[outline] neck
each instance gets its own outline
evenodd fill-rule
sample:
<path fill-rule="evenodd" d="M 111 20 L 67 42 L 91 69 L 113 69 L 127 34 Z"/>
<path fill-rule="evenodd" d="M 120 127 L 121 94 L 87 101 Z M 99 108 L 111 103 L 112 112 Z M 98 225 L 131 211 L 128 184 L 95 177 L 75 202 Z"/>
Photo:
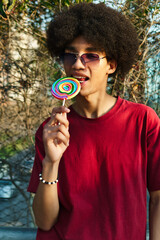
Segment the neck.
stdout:
<path fill-rule="evenodd" d="M 79 95 L 76 97 L 76 101 L 73 106 L 73 109 L 80 115 L 84 117 L 91 118 L 97 118 L 103 115 L 112 109 L 116 102 L 116 98 L 115 98 L 111 96 L 106 93 L 102 94 L 104 95 L 96 96 L 92 97 L 91 95 L 86 97 Z"/>

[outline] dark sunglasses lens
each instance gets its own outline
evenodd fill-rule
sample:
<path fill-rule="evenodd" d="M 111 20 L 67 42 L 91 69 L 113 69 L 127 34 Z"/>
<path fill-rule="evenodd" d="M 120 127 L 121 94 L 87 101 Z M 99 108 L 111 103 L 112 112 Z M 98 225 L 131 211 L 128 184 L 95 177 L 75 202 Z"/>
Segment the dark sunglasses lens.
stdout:
<path fill-rule="evenodd" d="M 84 54 L 80 57 L 83 58 L 84 62 L 86 63 L 91 61 L 95 61 L 99 60 L 99 56 L 96 54 L 90 53 L 86 53 L 88 54 Z"/>
<path fill-rule="evenodd" d="M 62 61 L 64 64 L 73 65 L 76 61 L 76 55 L 74 54 L 68 53 L 64 53 L 62 56 Z"/>
<path fill-rule="evenodd" d="M 98 54 L 90 53 L 85 53 L 87 54 L 83 54 L 80 58 L 83 64 L 85 65 L 87 63 L 91 62 L 93 64 L 97 62 L 95 61 L 99 61 L 99 56 Z M 61 57 L 63 64 L 68 65 L 73 65 L 76 61 L 77 59 L 76 54 L 72 53 L 64 53 Z"/>

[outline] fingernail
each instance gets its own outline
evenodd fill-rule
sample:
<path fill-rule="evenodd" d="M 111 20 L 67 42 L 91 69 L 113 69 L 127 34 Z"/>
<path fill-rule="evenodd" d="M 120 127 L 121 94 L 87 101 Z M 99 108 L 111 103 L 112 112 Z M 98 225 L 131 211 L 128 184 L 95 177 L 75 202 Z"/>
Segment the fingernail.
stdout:
<path fill-rule="evenodd" d="M 70 111 L 70 109 L 66 107 L 65 106 L 64 110 L 69 113 Z"/>

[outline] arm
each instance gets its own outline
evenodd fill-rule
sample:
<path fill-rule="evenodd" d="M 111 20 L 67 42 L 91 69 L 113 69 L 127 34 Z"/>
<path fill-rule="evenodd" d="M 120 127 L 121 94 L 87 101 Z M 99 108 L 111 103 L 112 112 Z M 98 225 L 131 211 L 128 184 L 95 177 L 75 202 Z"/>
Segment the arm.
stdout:
<path fill-rule="evenodd" d="M 152 191 L 154 192 L 150 192 L 149 210 L 149 226 L 150 236 L 150 240 L 159 240 L 160 238 L 160 191 Z"/>
<path fill-rule="evenodd" d="M 45 151 L 45 157 L 42 162 L 42 177 L 47 181 L 56 181 L 58 174 L 58 169 L 60 160 L 64 152 L 68 146 L 69 138 L 68 126 L 69 126 L 68 120 L 66 118 L 66 113 L 70 111 L 63 107 L 53 109 L 52 115 L 50 120 L 45 126 L 43 132 L 43 140 Z M 35 218 L 35 221 L 38 227 L 46 231 L 50 230 L 52 226 L 56 223 L 58 217 L 59 211 L 59 201 L 58 197 L 57 184 L 51 185 L 44 184 L 40 182 L 36 193 L 33 202 L 33 210 Z"/>

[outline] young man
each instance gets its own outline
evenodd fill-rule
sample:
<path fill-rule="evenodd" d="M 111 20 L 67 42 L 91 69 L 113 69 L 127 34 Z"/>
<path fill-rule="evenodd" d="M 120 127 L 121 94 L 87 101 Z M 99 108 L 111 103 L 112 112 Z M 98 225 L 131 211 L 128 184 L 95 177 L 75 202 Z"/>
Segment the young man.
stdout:
<path fill-rule="evenodd" d="M 56 15 L 50 24 L 47 33 L 47 44 L 52 57 L 60 56 L 63 62 L 66 75 L 77 78 L 81 84 L 81 90 L 74 103 L 69 109 L 65 107 L 54 108 L 51 117 L 42 124 L 36 134 L 36 155 L 32 174 L 28 190 L 35 193 L 33 209 L 38 229 L 37 240 L 106 240 L 146 240 L 146 188 L 150 193 L 150 240 L 160 240 L 160 120 L 154 111 L 149 107 L 110 96 L 106 92 L 106 88 L 108 76 L 117 72 L 124 75 L 132 66 L 138 46 L 137 36 L 133 26 L 123 15 L 103 4 L 80 3 Z M 59 174 L 59 182 L 55 181 Z M 50 181 L 54 184 L 46 184 Z"/>

